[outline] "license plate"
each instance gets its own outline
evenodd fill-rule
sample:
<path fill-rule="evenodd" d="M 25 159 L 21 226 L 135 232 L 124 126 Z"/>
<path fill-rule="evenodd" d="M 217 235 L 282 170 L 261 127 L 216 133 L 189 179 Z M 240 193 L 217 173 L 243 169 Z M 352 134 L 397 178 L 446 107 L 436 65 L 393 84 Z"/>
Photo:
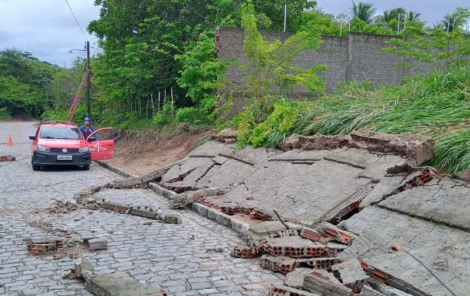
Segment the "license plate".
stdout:
<path fill-rule="evenodd" d="M 57 160 L 72 160 L 72 156 L 63 155 L 59 155 L 58 157 L 57 155 Z"/>

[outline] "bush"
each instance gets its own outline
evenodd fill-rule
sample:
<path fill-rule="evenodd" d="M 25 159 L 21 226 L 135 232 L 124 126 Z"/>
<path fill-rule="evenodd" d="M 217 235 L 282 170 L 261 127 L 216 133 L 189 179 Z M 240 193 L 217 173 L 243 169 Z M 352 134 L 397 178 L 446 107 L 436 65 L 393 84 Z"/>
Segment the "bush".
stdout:
<path fill-rule="evenodd" d="M 10 109 L 9 111 L 6 107 L 4 108 L 0 108 L 0 120 L 10 120 L 12 117 L 10 111 Z"/>
<path fill-rule="evenodd" d="M 204 112 L 205 111 L 197 108 L 192 107 L 188 108 L 183 108 L 178 110 L 176 116 L 176 122 L 181 123 L 194 124 L 198 125 L 199 124 L 204 124 L 209 122 L 208 116 L 209 115 Z"/>

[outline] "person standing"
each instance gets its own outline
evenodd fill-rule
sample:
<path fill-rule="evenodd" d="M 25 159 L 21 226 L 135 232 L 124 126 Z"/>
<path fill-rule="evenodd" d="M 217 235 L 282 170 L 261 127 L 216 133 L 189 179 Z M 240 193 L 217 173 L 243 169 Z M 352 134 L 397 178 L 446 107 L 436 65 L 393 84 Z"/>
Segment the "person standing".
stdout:
<path fill-rule="evenodd" d="M 91 125 L 90 119 L 87 116 L 84 120 L 84 125 L 81 126 L 80 129 L 82 133 L 86 140 L 94 131 L 95 133 L 95 130 Z M 97 141 L 98 139 L 98 137 L 96 133 L 94 136 Z"/>

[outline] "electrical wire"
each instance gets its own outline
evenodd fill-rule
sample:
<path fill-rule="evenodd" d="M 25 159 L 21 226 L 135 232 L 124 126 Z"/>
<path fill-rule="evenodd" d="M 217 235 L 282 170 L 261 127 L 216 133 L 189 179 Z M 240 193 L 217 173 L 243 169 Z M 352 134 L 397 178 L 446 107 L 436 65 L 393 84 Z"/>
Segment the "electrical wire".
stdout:
<path fill-rule="evenodd" d="M 85 33 L 77 19 L 68 1 L 69 0 L 66 0 L 66 2 L 75 20 L 77 24 L 84 36 L 87 41 L 89 41 Z"/>

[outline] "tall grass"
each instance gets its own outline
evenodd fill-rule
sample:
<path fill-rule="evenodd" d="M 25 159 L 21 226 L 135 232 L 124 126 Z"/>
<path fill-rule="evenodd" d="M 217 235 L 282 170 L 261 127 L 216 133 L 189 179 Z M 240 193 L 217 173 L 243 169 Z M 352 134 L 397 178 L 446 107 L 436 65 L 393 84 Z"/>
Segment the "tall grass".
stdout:
<path fill-rule="evenodd" d="M 459 68 L 446 71 L 433 71 L 429 75 L 410 78 L 401 86 L 391 87 L 382 87 L 371 91 L 367 84 L 360 84 L 356 83 L 343 87 L 335 94 L 325 96 L 313 102 L 309 112 L 304 115 L 297 122 L 296 130 L 308 135 L 319 134 L 348 134 L 359 129 L 364 129 L 394 134 L 413 133 L 431 136 L 436 139 L 436 152 L 432 164 L 446 168 L 452 173 L 470 168 L 470 68 Z"/>

